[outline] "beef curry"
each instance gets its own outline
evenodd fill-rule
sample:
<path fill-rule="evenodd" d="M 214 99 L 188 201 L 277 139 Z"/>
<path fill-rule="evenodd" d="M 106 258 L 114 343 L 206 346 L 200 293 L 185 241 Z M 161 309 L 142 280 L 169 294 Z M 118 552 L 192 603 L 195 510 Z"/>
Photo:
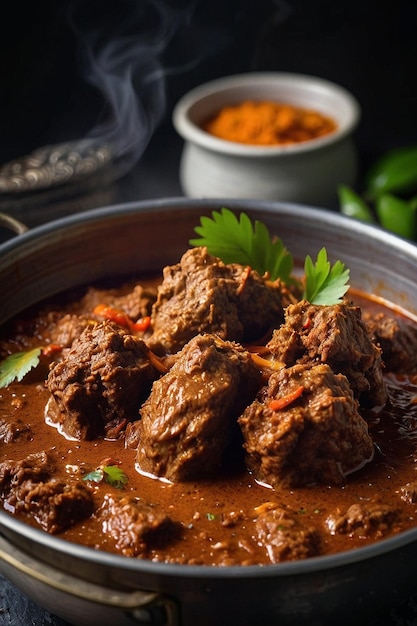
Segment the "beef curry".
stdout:
<path fill-rule="evenodd" d="M 225 264 L 201 246 L 187 251 L 177 264 L 164 268 L 162 277 L 144 277 L 118 285 L 89 286 L 42 303 L 12 320 L 1 330 L 0 359 L 16 354 L 40 361 L 0 389 L 0 494 L 3 507 L 10 514 L 49 533 L 97 549 L 154 561 L 219 566 L 277 563 L 358 548 L 417 525 L 417 326 L 414 321 L 361 293 L 350 291 L 338 305 L 312 305 L 279 280 L 270 281 L 240 264 Z"/>

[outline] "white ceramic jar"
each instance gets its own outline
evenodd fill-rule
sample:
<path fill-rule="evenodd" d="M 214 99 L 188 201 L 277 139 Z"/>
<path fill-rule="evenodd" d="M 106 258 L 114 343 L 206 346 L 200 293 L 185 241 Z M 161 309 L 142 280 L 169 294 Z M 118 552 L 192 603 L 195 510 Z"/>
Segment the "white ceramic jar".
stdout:
<path fill-rule="evenodd" d="M 357 177 L 357 152 L 353 136 L 360 119 L 360 106 L 354 97 L 342 87 L 324 79 L 298 74 L 269 72 L 243 74 L 226 77 L 198 86 L 181 98 L 173 110 L 173 125 L 185 141 L 180 163 L 180 182 L 185 195 L 191 197 L 247 198 L 297 202 L 329 208 L 335 208 L 337 197 L 337 188 L 339 184 L 354 185 Z M 239 103 L 246 100 L 268 100 L 285 103 L 319 112 L 334 119 L 338 128 L 330 134 L 297 144 L 263 146 L 244 144 L 220 139 L 201 129 L 202 123 L 224 106 Z"/>

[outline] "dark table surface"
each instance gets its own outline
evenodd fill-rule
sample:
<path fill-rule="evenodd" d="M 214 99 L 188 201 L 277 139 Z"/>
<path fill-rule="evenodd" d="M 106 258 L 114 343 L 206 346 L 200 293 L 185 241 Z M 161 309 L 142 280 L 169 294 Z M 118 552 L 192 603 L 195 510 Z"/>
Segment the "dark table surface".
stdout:
<path fill-rule="evenodd" d="M 164 32 L 159 34 L 168 42 L 157 67 L 148 57 L 146 71 L 164 76 L 167 86 L 163 106 L 155 100 L 155 92 L 149 94 L 148 113 L 159 107 L 159 120 L 153 120 L 146 142 L 139 146 L 136 162 L 125 175 L 109 182 L 105 180 L 88 190 L 69 187 L 63 195 L 59 190 L 26 196 L 0 196 L 0 209 L 32 227 L 58 218 L 98 207 L 154 198 L 181 196 L 178 169 L 182 143 L 170 125 L 170 112 L 179 96 L 193 86 L 219 76 L 242 71 L 290 71 L 316 75 L 339 83 L 352 91 L 362 106 L 362 122 L 357 134 L 362 170 L 377 156 L 389 148 L 417 142 L 417 71 L 416 4 L 407 0 L 398 0 L 395 5 L 357 0 L 343 2 L 304 0 L 259 0 L 255 3 L 246 0 L 212 3 L 173 1 L 158 3 L 168 12 L 163 16 Z M 20 2 L 13 3 L 14 17 L 2 21 L 0 68 L 2 91 L 0 95 L 0 119 L 7 121 L 1 125 L 0 164 L 30 152 L 37 147 L 74 138 L 91 126 L 101 105 L 96 90 L 89 87 L 74 69 L 76 55 L 69 36 L 68 21 L 52 1 L 22 6 Z M 6 626 L 64 626 L 65 622 L 47 613 L 0 576 L 0 624 Z M 417 626 L 417 595 L 390 612 L 377 626 Z M 83 16 L 84 24 L 100 25 L 107 14 L 102 3 L 92 22 L 88 14 Z M 114 8 L 133 3 L 105 3 L 109 16 Z M 0 229 L 0 244 L 10 236 Z M 134 5 L 139 7 L 158 4 L 145 2 Z M 113 20 L 113 16 L 103 26 L 103 32 Z"/>

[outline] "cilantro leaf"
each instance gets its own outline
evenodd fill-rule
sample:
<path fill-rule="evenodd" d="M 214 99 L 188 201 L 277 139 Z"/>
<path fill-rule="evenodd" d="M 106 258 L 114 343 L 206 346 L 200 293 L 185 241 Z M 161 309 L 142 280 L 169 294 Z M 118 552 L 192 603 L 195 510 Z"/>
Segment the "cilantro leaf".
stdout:
<path fill-rule="evenodd" d="M 240 213 L 239 220 L 234 213 L 225 207 L 219 211 L 212 211 L 212 218 L 204 216 L 200 218 L 200 226 L 195 227 L 195 231 L 200 237 L 189 240 L 191 246 L 205 246 L 212 255 L 218 257 L 225 263 L 235 263 L 243 265 L 248 265 L 262 276 L 267 273 L 271 280 L 281 279 L 284 283 L 289 284 L 295 282 L 291 275 L 293 268 L 293 257 L 284 246 L 281 240 L 276 237 L 272 238 L 265 224 L 256 219 L 254 226 L 246 213 Z M 350 272 L 341 261 L 336 261 L 332 267 L 328 261 L 326 248 L 322 248 L 318 254 L 315 265 L 309 256 L 306 257 L 304 266 L 305 278 L 305 287 L 303 298 L 313 304 L 330 305 L 339 303 L 349 288 L 348 283 Z"/>
<path fill-rule="evenodd" d="M 219 258 L 225 263 L 237 263 L 243 265 L 248 265 L 262 276 L 267 272 L 271 280 L 279 278 L 284 282 L 291 282 L 291 274 L 293 267 L 293 258 L 284 246 L 280 239 L 271 237 L 265 224 L 256 220 L 254 226 L 246 213 L 240 213 L 239 220 L 234 213 L 225 207 L 219 211 L 212 211 L 212 218 L 204 216 L 200 218 L 200 226 L 195 227 L 195 232 L 201 237 L 192 239 L 188 242 L 193 246 L 205 246 L 210 254 Z"/>
<path fill-rule="evenodd" d="M 128 483 L 128 478 L 124 471 L 119 467 L 115 465 L 105 466 L 102 468 L 105 475 L 105 481 L 109 484 L 119 489 L 124 487 Z"/>
<path fill-rule="evenodd" d="M 92 481 L 98 483 L 102 482 L 104 479 L 104 473 L 103 469 L 99 468 L 97 469 L 92 471 L 87 474 L 83 477 L 83 480 L 88 481 Z"/>
<path fill-rule="evenodd" d="M 20 382 L 29 371 L 37 366 L 39 362 L 39 358 L 42 350 L 41 348 L 35 348 L 28 351 L 18 352 L 10 355 L 0 363 L 0 388 L 6 387 L 16 380 Z"/>
<path fill-rule="evenodd" d="M 348 283 L 350 272 L 340 260 L 336 261 L 332 267 L 329 261 L 328 262 L 326 249 L 323 247 L 318 253 L 315 265 L 310 256 L 306 257 L 304 266 L 305 278 L 305 288 L 303 298 L 312 304 L 325 305 L 336 304 L 340 302 L 347 291 L 349 287 Z"/>
<path fill-rule="evenodd" d="M 98 483 L 104 482 L 116 488 L 121 489 L 127 484 L 128 478 L 124 471 L 120 469 L 117 465 L 105 465 L 107 466 L 102 466 L 90 472 L 83 477 L 83 480 L 92 481 Z"/>

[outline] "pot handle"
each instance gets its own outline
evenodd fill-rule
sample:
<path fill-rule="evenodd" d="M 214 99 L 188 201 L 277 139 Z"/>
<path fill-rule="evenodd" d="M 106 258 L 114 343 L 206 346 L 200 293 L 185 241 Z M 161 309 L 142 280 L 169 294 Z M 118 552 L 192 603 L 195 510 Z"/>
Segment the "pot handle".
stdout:
<path fill-rule="evenodd" d="M 31 558 L 27 553 L 20 550 L 0 535 L 0 558 L 19 572 L 54 589 L 86 601 L 111 607 L 127 613 L 138 625 L 155 626 L 179 626 L 178 607 L 174 600 L 157 592 L 137 590 L 130 592 L 125 592 L 108 588 L 73 576 L 49 565 Z"/>
<path fill-rule="evenodd" d="M 28 230 L 28 227 L 24 224 L 16 219 L 5 213 L 0 212 L 0 227 L 3 227 L 13 231 L 17 235 L 22 234 Z"/>

